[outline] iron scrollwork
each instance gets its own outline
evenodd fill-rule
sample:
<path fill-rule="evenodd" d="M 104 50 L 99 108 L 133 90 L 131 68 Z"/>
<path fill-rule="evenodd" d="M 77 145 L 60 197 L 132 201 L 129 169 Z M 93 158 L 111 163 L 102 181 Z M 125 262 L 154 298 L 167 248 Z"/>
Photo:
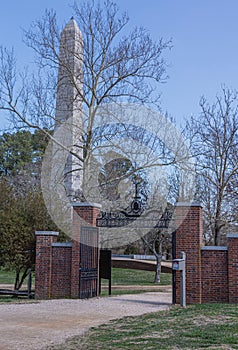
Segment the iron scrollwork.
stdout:
<path fill-rule="evenodd" d="M 164 228 L 168 228 L 169 223 L 172 217 L 173 213 L 170 209 L 166 209 L 160 218 L 151 220 L 152 219 L 148 219 L 143 218 L 140 223 L 140 217 L 145 209 L 147 200 L 147 195 L 145 191 L 141 188 L 139 188 L 139 183 L 135 181 L 135 195 L 130 205 L 124 210 L 119 211 L 115 212 L 109 212 L 101 211 L 100 216 L 96 221 L 96 225 L 99 227 L 122 227 L 128 225 L 137 219 L 140 227 L 155 228 L 159 229 Z"/>
<path fill-rule="evenodd" d="M 121 227 L 127 225 L 136 219 L 140 217 L 144 210 L 146 205 L 147 199 L 148 198 L 146 192 L 141 188 L 139 188 L 139 182 L 136 181 L 134 182 L 135 186 L 135 195 L 131 203 L 125 210 L 121 210 L 116 212 L 105 212 L 101 211 L 100 216 L 96 221 L 96 225 L 99 227 Z"/>

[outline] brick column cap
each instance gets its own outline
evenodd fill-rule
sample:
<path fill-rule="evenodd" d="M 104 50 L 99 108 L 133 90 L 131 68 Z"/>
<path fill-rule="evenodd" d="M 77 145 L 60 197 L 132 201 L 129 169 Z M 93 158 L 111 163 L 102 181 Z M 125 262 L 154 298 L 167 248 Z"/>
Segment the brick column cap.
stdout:
<path fill-rule="evenodd" d="M 72 207 L 92 207 L 101 209 L 102 205 L 97 203 L 87 202 L 74 202 L 73 204 L 72 202 Z"/>
<path fill-rule="evenodd" d="M 227 234 L 227 238 L 238 238 L 238 233 L 229 233 L 231 234 Z"/>
<path fill-rule="evenodd" d="M 202 207 L 201 203 L 197 202 L 178 202 L 174 205 L 177 207 Z"/>
<path fill-rule="evenodd" d="M 226 251 L 229 249 L 225 246 L 203 246 L 202 245 L 201 250 L 214 251 Z"/>
<path fill-rule="evenodd" d="M 53 244 L 52 242 L 52 247 L 66 247 L 67 249 L 67 247 L 71 248 L 72 246 L 72 242 L 54 242 Z"/>
<path fill-rule="evenodd" d="M 38 235 L 41 236 L 39 235 L 46 236 L 58 236 L 59 234 L 59 232 L 53 231 L 35 231 L 35 235 L 38 236 Z"/>

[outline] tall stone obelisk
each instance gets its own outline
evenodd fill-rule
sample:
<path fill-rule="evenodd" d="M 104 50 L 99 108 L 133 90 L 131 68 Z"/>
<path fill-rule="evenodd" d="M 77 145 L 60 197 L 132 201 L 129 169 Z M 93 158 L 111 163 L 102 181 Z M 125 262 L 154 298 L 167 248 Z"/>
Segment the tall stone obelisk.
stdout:
<path fill-rule="evenodd" d="M 83 156 L 82 142 L 83 134 L 82 102 L 83 86 L 83 66 L 82 62 L 83 58 L 82 41 L 82 34 L 75 20 L 72 18 L 66 25 L 61 34 L 60 43 L 60 53 L 58 73 L 58 80 L 56 104 L 55 123 L 55 131 L 60 128 L 63 128 L 63 133 L 61 132 L 61 138 L 64 138 L 63 143 L 69 150 L 65 168 L 64 181 L 65 190 L 71 201 L 78 200 L 82 197 L 83 164 L 82 160 Z"/>

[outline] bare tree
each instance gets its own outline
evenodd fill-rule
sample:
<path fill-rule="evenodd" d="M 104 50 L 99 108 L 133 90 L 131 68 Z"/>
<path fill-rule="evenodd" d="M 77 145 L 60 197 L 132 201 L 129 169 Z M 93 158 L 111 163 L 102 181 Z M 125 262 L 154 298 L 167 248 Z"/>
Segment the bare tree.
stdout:
<path fill-rule="evenodd" d="M 110 0 L 106 0 L 103 6 L 95 5 L 94 1 L 85 1 L 79 4 L 75 3 L 73 8 L 76 20 L 82 32 L 82 39 L 83 52 L 75 52 L 75 59 L 81 61 L 82 67 L 81 76 L 76 77 L 71 65 L 60 58 L 60 30 L 57 24 L 55 12 L 46 11 L 43 18 L 33 23 L 29 31 L 25 31 L 25 37 L 24 41 L 28 47 L 34 50 L 36 59 L 33 74 L 30 75 L 28 69 L 21 73 L 17 68 L 14 52 L 1 47 L 0 54 L 0 109 L 10 112 L 17 122 L 32 128 L 39 128 L 48 133 L 44 126 L 51 127 L 55 122 L 55 94 L 57 90 L 57 72 L 59 64 L 63 67 L 77 94 L 74 99 L 80 99 L 86 112 L 87 118 L 84 128 L 84 160 L 92 146 L 93 130 L 98 107 L 109 102 L 123 100 L 144 103 L 157 103 L 159 98 L 157 85 L 166 79 L 165 70 L 166 65 L 163 59 L 163 52 L 170 47 L 170 42 L 159 38 L 158 42 L 154 42 L 146 30 L 142 28 L 136 28 L 129 32 L 127 28 L 130 19 L 125 13 L 120 15 L 117 6 Z M 48 134 L 49 138 L 54 139 L 53 135 Z"/>
<path fill-rule="evenodd" d="M 163 255 L 167 255 L 168 248 L 169 249 L 171 249 L 171 241 L 172 239 L 170 229 L 166 228 L 153 228 L 155 229 L 151 229 L 149 233 L 142 237 L 141 238 L 142 241 L 145 247 L 155 256 L 156 262 L 156 267 L 154 283 L 160 283 L 161 277 L 161 266 Z"/>
<path fill-rule="evenodd" d="M 237 152 L 238 140 L 238 104 L 237 93 L 223 87 L 221 96 L 217 96 L 215 103 L 209 104 L 205 98 L 200 100 L 201 112 L 199 117 L 191 119 L 187 126 L 190 135 L 193 153 L 196 158 L 197 184 L 197 198 L 202 201 L 204 208 L 204 214 L 205 218 L 204 223 L 205 233 L 204 237 L 209 244 L 221 245 L 222 234 L 228 223 L 234 220 L 234 211 L 237 210 L 237 193 L 236 189 L 238 170 L 238 156 Z"/>

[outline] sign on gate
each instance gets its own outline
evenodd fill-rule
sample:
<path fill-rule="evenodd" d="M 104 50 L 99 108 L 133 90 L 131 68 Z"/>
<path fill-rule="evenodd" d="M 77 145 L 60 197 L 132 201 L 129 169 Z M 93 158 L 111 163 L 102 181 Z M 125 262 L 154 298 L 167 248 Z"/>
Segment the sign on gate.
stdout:
<path fill-rule="evenodd" d="M 107 249 L 102 249 L 100 250 L 99 269 L 99 279 L 100 277 L 99 286 L 100 284 L 99 292 L 101 292 L 101 279 L 107 279 L 108 281 L 108 292 L 110 296 L 111 294 L 111 271 L 112 267 L 111 258 L 111 250 Z"/>

